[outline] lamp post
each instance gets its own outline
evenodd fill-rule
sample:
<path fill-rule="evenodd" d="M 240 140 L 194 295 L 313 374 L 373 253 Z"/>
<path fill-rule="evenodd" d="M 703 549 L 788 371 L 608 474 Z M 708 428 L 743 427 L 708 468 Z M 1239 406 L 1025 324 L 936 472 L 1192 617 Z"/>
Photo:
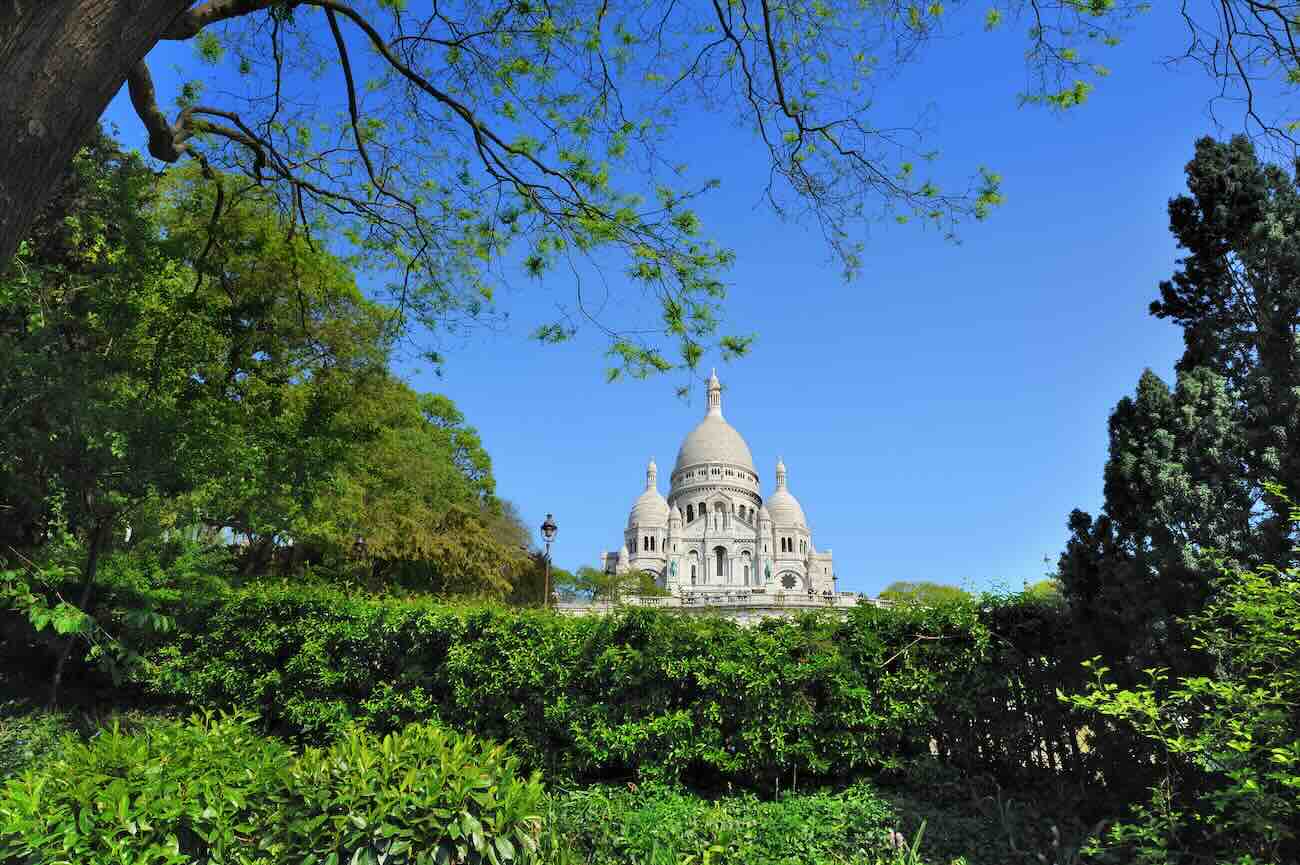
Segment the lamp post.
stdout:
<path fill-rule="evenodd" d="M 554 523 L 552 514 L 548 513 L 545 520 L 540 526 L 540 530 L 545 542 L 545 574 L 543 606 L 549 605 L 550 597 L 550 547 L 559 527 Z"/>

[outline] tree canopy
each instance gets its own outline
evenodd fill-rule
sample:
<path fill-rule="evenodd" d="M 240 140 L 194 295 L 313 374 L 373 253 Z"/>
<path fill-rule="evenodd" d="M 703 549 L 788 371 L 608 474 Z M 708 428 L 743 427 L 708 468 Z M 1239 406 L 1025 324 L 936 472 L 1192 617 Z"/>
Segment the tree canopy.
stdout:
<path fill-rule="evenodd" d="M 307 561 L 326 564 L 338 575 L 430 591 L 505 596 L 530 562 L 511 515 L 496 499 L 491 462 L 476 432 L 446 396 L 416 393 L 388 369 L 394 310 L 363 298 L 346 263 L 284 226 L 265 190 L 208 169 L 158 175 L 102 133 L 79 153 L 0 286 L 0 406 L 7 434 L 0 438 L 0 561 L 13 565 L 56 554 L 65 538 L 83 552 L 78 591 L 66 604 L 89 612 L 100 561 L 128 539 L 198 531 L 238 546 L 242 575 L 296 574 Z"/>
<path fill-rule="evenodd" d="M 938 604 L 972 599 L 972 594 L 956 586 L 928 581 L 894 581 L 879 593 L 880 598 L 899 603 Z"/>

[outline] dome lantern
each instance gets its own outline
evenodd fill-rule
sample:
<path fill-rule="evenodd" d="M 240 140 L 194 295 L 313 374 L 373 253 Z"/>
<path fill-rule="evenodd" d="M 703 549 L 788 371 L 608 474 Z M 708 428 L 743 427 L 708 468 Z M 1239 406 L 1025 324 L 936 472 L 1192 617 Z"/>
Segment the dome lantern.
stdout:
<path fill-rule="evenodd" d="M 709 376 L 707 387 L 707 397 L 708 407 L 706 416 L 722 417 L 721 406 L 721 385 L 714 368 Z"/>

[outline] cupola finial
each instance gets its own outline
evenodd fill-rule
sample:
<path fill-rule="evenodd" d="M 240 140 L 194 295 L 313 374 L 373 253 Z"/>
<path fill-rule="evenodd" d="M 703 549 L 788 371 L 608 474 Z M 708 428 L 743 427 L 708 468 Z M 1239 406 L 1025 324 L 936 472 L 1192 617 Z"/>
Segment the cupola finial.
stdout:
<path fill-rule="evenodd" d="M 646 489 L 655 489 L 657 485 L 657 466 L 652 456 L 647 466 L 646 477 Z"/>
<path fill-rule="evenodd" d="M 782 459 L 779 456 L 776 468 L 776 483 L 778 491 L 786 488 L 787 482 L 787 472 L 786 467 Z"/>
<path fill-rule="evenodd" d="M 708 406 L 707 415 L 716 416 L 721 416 L 721 387 L 720 382 L 716 374 L 716 369 L 713 369 L 709 378 L 707 387 L 708 391 Z"/>

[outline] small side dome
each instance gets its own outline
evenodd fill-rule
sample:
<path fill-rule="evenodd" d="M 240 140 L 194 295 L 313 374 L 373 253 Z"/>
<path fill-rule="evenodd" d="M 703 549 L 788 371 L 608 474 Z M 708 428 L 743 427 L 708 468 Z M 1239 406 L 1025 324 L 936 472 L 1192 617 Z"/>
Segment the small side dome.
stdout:
<path fill-rule="evenodd" d="M 650 526 L 663 526 L 667 524 L 670 516 L 670 509 L 667 502 L 657 489 L 657 467 L 652 457 L 647 467 L 645 491 L 638 497 L 630 512 L 627 525 L 631 528 L 641 525 Z"/>
<path fill-rule="evenodd" d="M 765 506 L 773 521 L 780 526 L 790 526 L 807 527 L 806 517 L 798 500 L 787 489 L 787 471 L 782 459 L 778 458 L 776 469 L 776 490 L 766 501 Z"/>
<path fill-rule="evenodd" d="M 758 519 L 760 523 L 767 522 L 771 522 L 771 516 L 765 504 L 762 504 L 758 512 Z"/>
<path fill-rule="evenodd" d="M 773 522 L 781 526 L 790 526 L 807 527 L 807 521 L 803 510 L 797 499 L 786 490 L 781 489 L 769 497 L 766 504 Z"/>

